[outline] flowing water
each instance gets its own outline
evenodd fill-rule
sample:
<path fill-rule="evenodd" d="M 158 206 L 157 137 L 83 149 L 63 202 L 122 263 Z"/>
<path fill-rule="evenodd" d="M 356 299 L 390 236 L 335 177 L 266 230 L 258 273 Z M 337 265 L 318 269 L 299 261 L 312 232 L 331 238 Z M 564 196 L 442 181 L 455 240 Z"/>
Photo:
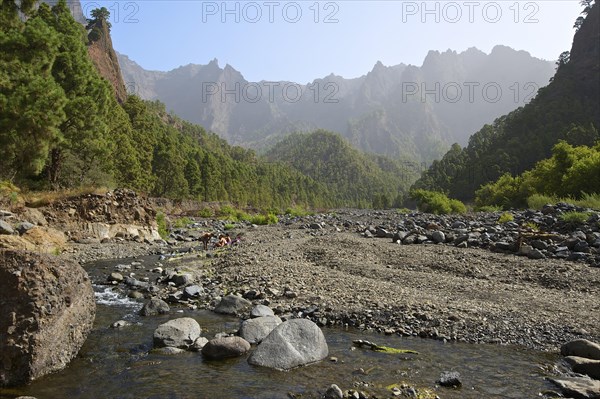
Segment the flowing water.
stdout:
<path fill-rule="evenodd" d="M 205 361 L 200 353 L 190 352 L 173 356 L 160 355 L 151 352 L 153 331 L 160 324 L 177 317 L 194 317 L 202 327 L 204 336 L 209 338 L 219 332 L 237 330 L 240 321 L 236 318 L 219 315 L 203 310 L 190 310 L 153 317 L 141 317 L 136 314 L 142 305 L 117 293 L 105 286 L 96 286 L 97 314 L 94 328 L 79 354 L 65 370 L 42 378 L 26 386 L 14 389 L 0 389 L 0 399 L 13 398 L 20 395 L 30 395 L 39 399 L 70 398 L 211 398 L 287 398 L 289 393 L 304 398 L 318 397 L 330 384 L 337 383 L 343 390 L 356 389 L 386 397 L 392 396 L 385 387 L 394 384 L 406 383 L 417 388 L 435 388 L 435 382 L 442 371 L 454 370 L 460 372 L 463 385 L 461 389 L 438 388 L 436 392 L 442 398 L 535 398 L 552 387 L 544 378 L 545 371 L 558 361 L 558 355 L 503 346 L 448 343 L 433 340 L 387 336 L 350 329 L 325 328 L 324 333 L 329 346 L 330 356 L 338 358 L 337 363 L 329 360 L 287 372 L 280 372 L 249 365 L 244 357 L 222 361 Z M 379 353 L 364 349 L 352 349 L 354 339 L 367 339 L 381 345 L 418 351 L 419 355 L 403 355 Z M 133 325 L 120 329 L 108 328 L 112 323 L 121 319 L 129 321 Z"/>

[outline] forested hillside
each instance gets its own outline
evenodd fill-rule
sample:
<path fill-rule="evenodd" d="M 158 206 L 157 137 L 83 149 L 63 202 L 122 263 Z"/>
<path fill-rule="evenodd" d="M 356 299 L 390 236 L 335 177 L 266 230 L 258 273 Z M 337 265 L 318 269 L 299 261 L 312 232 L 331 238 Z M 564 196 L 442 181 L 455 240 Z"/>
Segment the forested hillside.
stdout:
<path fill-rule="evenodd" d="M 310 134 L 292 134 L 274 146 L 267 154 L 267 158 L 274 161 L 286 163 L 310 177 L 326 185 L 329 189 L 334 203 L 349 206 L 353 204 L 363 207 L 387 208 L 393 205 L 398 206 L 402 203 L 404 194 L 417 175 L 414 164 L 403 164 L 381 156 L 362 153 L 354 148 L 343 138 L 338 134 L 320 130 Z"/>
<path fill-rule="evenodd" d="M 455 145 L 448 151 L 441 161 L 434 162 L 413 187 L 446 191 L 453 197 L 468 200 L 472 199 L 475 191 L 484 183 L 494 181 L 506 173 L 519 174 L 533 167 L 535 163 L 551 156 L 553 146 L 561 139 L 575 145 L 592 145 L 599 138 L 600 112 L 600 9 L 597 3 L 583 1 L 585 8 L 575 25 L 576 31 L 571 51 L 562 53 L 557 65 L 557 71 L 551 83 L 546 87 L 541 89 L 531 103 L 495 120 L 492 125 L 486 125 L 471 137 L 466 148 Z"/>

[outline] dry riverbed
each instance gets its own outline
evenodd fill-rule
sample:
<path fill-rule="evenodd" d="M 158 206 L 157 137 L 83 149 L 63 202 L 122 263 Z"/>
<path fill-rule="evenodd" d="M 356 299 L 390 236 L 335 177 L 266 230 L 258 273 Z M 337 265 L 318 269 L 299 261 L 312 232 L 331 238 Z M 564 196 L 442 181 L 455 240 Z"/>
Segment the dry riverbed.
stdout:
<path fill-rule="evenodd" d="M 229 251 L 210 265 L 209 280 L 227 291 L 261 299 L 280 312 L 309 317 L 322 325 L 338 324 L 376 329 L 389 334 L 416 335 L 440 339 L 522 345 L 538 349 L 555 350 L 563 343 L 576 338 L 585 338 L 597 341 L 600 337 L 600 269 L 580 263 L 558 260 L 535 260 L 477 249 L 461 249 L 443 245 L 399 245 L 387 239 L 367 239 L 354 232 L 339 232 L 332 228 L 319 231 L 301 230 L 294 226 L 264 226 L 247 232 L 241 245 Z"/>

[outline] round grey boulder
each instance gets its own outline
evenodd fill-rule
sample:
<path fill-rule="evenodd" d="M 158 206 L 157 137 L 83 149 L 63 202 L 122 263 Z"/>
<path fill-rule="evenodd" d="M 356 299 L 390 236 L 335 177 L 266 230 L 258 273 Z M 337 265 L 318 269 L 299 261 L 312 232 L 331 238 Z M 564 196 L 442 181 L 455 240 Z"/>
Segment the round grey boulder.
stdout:
<path fill-rule="evenodd" d="M 265 316 L 246 320 L 241 325 L 239 335 L 250 343 L 255 344 L 259 343 L 271 333 L 276 327 L 282 323 L 282 320 L 276 316 Z"/>
<path fill-rule="evenodd" d="M 249 308 L 252 304 L 251 302 L 243 298 L 233 295 L 228 295 L 223 298 L 216 307 L 214 311 L 217 313 L 232 315 L 237 315 L 243 312 Z"/>
<path fill-rule="evenodd" d="M 274 316 L 274 313 L 272 309 L 267 306 L 259 304 L 252 309 L 251 313 L 251 317 L 255 318 L 259 317 L 270 316 Z"/>
<path fill-rule="evenodd" d="M 140 311 L 141 316 L 151 316 L 155 315 L 169 313 L 170 309 L 169 305 L 164 301 L 157 298 L 153 298 L 146 302 Z"/>
<path fill-rule="evenodd" d="M 324 399 L 343 399 L 344 397 L 342 390 L 340 389 L 338 385 L 334 384 L 332 384 L 327 390 L 324 395 Z"/>
<path fill-rule="evenodd" d="M 201 330 L 200 325 L 192 318 L 186 317 L 172 320 L 158 326 L 154 333 L 154 343 L 155 347 L 172 347 L 184 349 L 189 349 L 200 336 Z"/>
<path fill-rule="evenodd" d="M 431 236 L 432 241 L 437 244 L 439 243 L 443 243 L 444 242 L 446 238 L 444 233 L 441 231 L 434 231 Z"/>
<path fill-rule="evenodd" d="M 324 359 L 328 356 L 328 347 L 321 329 L 314 323 L 307 319 L 294 319 L 285 322 L 276 327 L 262 342 L 252 354 L 248 361 L 251 364 L 281 370 L 289 370 L 301 366 L 317 362 Z"/>
<path fill-rule="evenodd" d="M 231 337 L 222 337 L 213 339 L 203 346 L 202 351 L 202 355 L 210 359 L 221 359 L 240 356 L 249 351 L 251 347 L 250 343 L 240 337 L 235 336 Z"/>

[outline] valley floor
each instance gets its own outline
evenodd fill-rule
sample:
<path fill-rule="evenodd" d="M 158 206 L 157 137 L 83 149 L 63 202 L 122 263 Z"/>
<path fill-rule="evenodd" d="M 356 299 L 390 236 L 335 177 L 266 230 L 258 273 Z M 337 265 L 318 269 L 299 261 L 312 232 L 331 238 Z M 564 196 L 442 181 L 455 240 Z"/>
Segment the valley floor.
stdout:
<path fill-rule="evenodd" d="M 210 269 L 200 271 L 225 290 L 264 301 L 280 313 L 307 316 L 323 325 L 345 325 L 377 329 L 388 334 L 415 335 L 438 339 L 523 345 L 531 348 L 554 350 L 562 344 L 575 338 L 600 339 L 600 269 L 585 264 L 558 260 L 539 260 L 476 249 L 463 249 L 442 245 L 398 245 L 387 239 L 367 239 L 357 233 L 327 228 L 318 231 L 280 225 L 259 227 L 247 231 L 241 244 L 210 264 Z"/>

